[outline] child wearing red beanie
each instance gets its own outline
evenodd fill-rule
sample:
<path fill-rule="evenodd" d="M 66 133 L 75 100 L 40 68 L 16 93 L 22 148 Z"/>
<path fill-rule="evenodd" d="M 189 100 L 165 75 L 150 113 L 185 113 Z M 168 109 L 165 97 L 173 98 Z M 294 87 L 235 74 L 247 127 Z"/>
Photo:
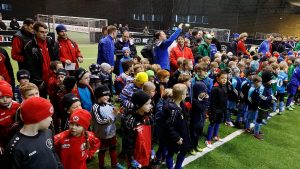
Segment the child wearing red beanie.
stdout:
<path fill-rule="evenodd" d="M 54 136 L 54 144 L 62 162 L 64 169 L 87 169 L 86 162 L 87 159 L 91 159 L 94 154 L 100 146 L 100 142 L 98 138 L 91 132 L 87 131 L 89 127 L 92 116 L 89 112 L 83 109 L 77 109 L 71 114 L 70 119 L 70 126 L 69 130 L 67 130 Z"/>
<path fill-rule="evenodd" d="M 16 112 L 20 105 L 16 102 L 12 100 L 13 96 L 11 85 L 6 82 L 7 81 L 0 80 L 0 129 L 0 136 L 1 134 L 0 141 L 0 159 L 4 152 L 4 149 L 14 134 L 15 134 L 17 127 L 14 126 Z"/>
<path fill-rule="evenodd" d="M 49 100 L 39 97 L 32 97 L 22 102 L 20 109 L 21 114 L 21 118 L 24 124 L 20 131 L 16 133 L 9 143 L 6 151 L 7 155 L 7 159 L 6 161 L 8 166 L 3 168 L 28 169 L 34 169 L 38 168 L 43 169 L 61 169 L 63 168 L 55 151 L 53 144 L 52 136 L 52 132 L 48 128 L 50 125 L 52 120 L 52 116 L 54 112 L 53 107 Z"/>

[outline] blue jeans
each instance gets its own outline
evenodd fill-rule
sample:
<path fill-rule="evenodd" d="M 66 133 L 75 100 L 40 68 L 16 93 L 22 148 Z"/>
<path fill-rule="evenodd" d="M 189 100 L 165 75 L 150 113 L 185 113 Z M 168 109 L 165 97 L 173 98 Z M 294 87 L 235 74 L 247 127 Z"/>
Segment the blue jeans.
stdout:
<path fill-rule="evenodd" d="M 257 116 L 258 112 L 257 110 L 249 110 L 247 116 L 246 120 L 245 121 L 245 129 L 250 129 L 250 125 L 251 123 L 256 121 Z"/>
<path fill-rule="evenodd" d="M 272 111 L 275 112 L 276 112 L 277 106 L 277 102 L 274 102 L 273 104 Z"/>
<path fill-rule="evenodd" d="M 207 137 L 207 141 L 211 141 L 213 137 L 214 137 L 218 136 L 219 128 L 220 128 L 220 124 L 218 123 L 210 123 L 208 127 Z"/>
<path fill-rule="evenodd" d="M 233 101 L 228 101 L 227 104 L 227 108 L 226 117 L 225 118 L 226 122 L 231 122 L 231 116 L 232 114 L 234 109 L 236 109 L 236 107 L 237 103 Z"/>
<path fill-rule="evenodd" d="M 239 110 L 237 116 L 236 123 L 242 122 L 246 121 L 248 112 L 248 105 L 244 103 L 240 103 L 239 108 Z"/>
<path fill-rule="evenodd" d="M 177 158 L 176 163 L 174 168 L 173 167 L 173 157 L 175 153 L 173 152 L 171 152 L 169 151 L 166 158 L 166 164 L 168 169 L 177 169 L 181 169 L 182 168 L 182 164 L 185 158 L 186 152 L 182 151 L 181 150 L 177 156 Z"/>

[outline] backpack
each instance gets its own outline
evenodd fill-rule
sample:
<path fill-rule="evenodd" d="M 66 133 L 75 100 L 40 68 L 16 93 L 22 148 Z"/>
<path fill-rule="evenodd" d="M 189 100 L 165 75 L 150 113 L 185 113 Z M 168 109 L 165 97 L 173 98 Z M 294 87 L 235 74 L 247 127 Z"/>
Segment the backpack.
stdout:
<path fill-rule="evenodd" d="M 248 96 L 248 92 L 251 86 L 251 82 L 246 80 L 243 82 L 242 81 L 240 95 L 240 100 L 244 102 L 245 103 L 249 103 Z"/>
<path fill-rule="evenodd" d="M 214 57 L 218 50 L 217 49 L 216 45 L 215 44 L 211 44 L 210 47 L 210 58 L 214 58 Z"/>
<path fill-rule="evenodd" d="M 155 50 L 155 44 L 150 42 L 146 44 L 141 51 L 141 55 L 145 58 L 147 58 L 149 60 L 150 64 L 153 64 L 153 59 L 155 55 L 154 48 Z"/>
<path fill-rule="evenodd" d="M 118 95 L 123 91 L 121 90 L 125 87 L 126 83 L 124 79 L 120 76 L 119 76 L 115 78 L 114 83 L 115 90 L 117 95 Z"/>

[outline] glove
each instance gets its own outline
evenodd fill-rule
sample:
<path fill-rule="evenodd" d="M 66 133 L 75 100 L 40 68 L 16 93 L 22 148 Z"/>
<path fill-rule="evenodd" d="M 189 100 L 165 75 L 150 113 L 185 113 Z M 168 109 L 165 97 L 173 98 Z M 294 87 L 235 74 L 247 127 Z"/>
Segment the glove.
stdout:
<path fill-rule="evenodd" d="M 155 157 L 155 151 L 153 150 L 151 150 L 151 159 L 152 161 Z"/>
<path fill-rule="evenodd" d="M 134 168 L 141 168 L 142 167 L 140 163 L 137 162 L 139 161 L 133 160 L 131 162 L 131 167 Z"/>

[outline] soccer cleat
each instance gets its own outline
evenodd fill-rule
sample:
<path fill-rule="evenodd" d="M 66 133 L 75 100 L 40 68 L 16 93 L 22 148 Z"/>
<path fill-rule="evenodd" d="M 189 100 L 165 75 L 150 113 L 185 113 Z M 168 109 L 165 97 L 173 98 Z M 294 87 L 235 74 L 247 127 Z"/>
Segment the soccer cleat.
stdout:
<path fill-rule="evenodd" d="M 203 150 L 204 149 L 200 148 L 200 146 L 196 146 L 198 147 L 195 149 L 197 152 L 202 152 Z"/>
<path fill-rule="evenodd" d="M 290 106 L 286 107 L 287 110 L 291 111 L 295 110 Z"/>
<path fill-rule="evenodd" d="M 211 141 L 205 141 L 206 146 L 211 149 L 212 148 L 212 144 Z"/>
<path fill-rule="evenodd" d="M 189 154 L 194 155 L 198 154 L 197 153 L 194 149 L 190 151 Z"/>
<path fill-rule="evenodd" d="M 291 105 L 289 106 L 293 109 L 297 108 L 293 105 Z"/>

